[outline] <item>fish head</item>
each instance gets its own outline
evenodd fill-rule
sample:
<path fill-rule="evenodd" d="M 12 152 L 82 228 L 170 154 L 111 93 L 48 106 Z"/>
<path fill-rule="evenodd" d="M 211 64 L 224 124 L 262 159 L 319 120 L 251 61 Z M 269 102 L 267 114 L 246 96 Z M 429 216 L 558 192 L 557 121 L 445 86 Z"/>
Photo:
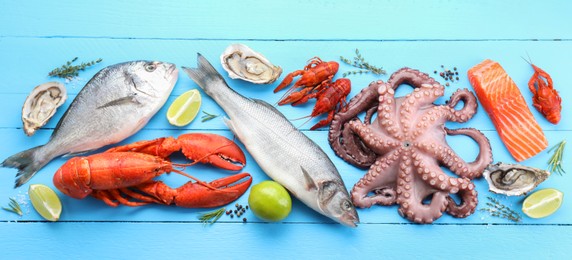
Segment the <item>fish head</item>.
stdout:
<path fill-rule="evenodd" d="M 178 70 L 175 64 L 158 61 L 136 61 L 129 64 L 124 71 L 127 83 L 132 84 L 137 91 L 149 96 L 158 97 L 168 97 L 170 94 L 178 78 Z"/>
<path fill-rule="evenodd" d="M 325 181 L 318 185 L 318 204 L 320 208 L 326 215 L 344 225 L 351 227 L 356 227 L 359 222 L 359 218 L 357 212 L 343 183 L 332 181 Z"/>

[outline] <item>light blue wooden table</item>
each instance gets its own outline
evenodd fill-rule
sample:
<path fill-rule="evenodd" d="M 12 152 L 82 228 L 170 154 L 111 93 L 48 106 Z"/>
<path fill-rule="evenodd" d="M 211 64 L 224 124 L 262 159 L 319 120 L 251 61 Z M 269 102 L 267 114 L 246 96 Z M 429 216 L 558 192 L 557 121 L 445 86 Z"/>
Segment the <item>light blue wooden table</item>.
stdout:
<path fill-rule="evenodd" d="M 20 1 L 0 0 L 0 98 L 0 160 L 20 151 L 46 142 L 62 114 L 83 85 L 102 67 L 125 61 L 143 59 L 169 61 L 181 66 L 196 66 L 196 52 L 201 53 L 223 72 L 217 58 L 230 43 L 245 43 L 265 55 L 287 73 L 302 68 L 308 59 L 317 56 L 325 60 L 339 61 L 339 56 L 351 57 L 357 47 L 372 64 L 382 66 L 390 73 L 405 66 L 431 73 L 442 65 L 459 68 L 461 80 L 446 89 L 445 98 L 458 88 L 470 87 L 465 72 L 486 57 L 500 62 L 520 88 L 530 106 L 531 95 L 525 86 L 533 71 L 521 57 L 529 55 L 535 63 L 550 73 L 563 99 L 563 119 L 557 126 L 551 125 L 533 109 L 533 113 L 547 135 L 551 146 L 571 135 L 572 123 L 569 113 L 572 96 L 570 73 L 572 66 L 572 1 L 388 1 L 138 1 L 59 1 L 50 5 L 42 1 Z M 518 224 L 478 211 L 464 220 L 445 215 L 431 225 L 412 224 L 398 215 L 396 207 L 376 207 L 358 210 L 362 222 L 357 229 L 346 228 L 314 212 L 295 199 L 291 215 L 281 223 L 266 223 L 247 212 L 248 223 L 224 217 L 213 226 L 205 226 L 197 221 L 197 215 L 204 210 L 159 206 L 111 208 L 94 199 L 76 200 L 60 194 L 64 209 L 59 223 L 47 223 L 27 203 L 23 217 L 0 210 L 0 259 L 13 259 L 39 257 L 43 259 L 150 258 L 267 259 L 334 258 L 371 259 L 375 257 L 402 259 L 434 258 L 561 259 L 568 257 L 572 241 L 571 174 L 570 151 L 566 150 L 564 168 L 569 174 L 552 176 L 538 188 L 557 188 L 565 193 L 564 203 L 558 213 L 543 219 L 526 218 Z M 33 137 L 26 137 L 22 130 L 20 110 L 24 100 L 34 86 L 52 79 L 46 76 L 49 71 L 76 56 L 82 61 L 104 58 L 102 64 L 81 73 L 80 80 L 66 84 L 70 97 L 54 118 Z M 198 119 L 182 129 L 169 125 L 165 117 L 166 105 L 145 128 L 125 142 L 193 132 L 211 132 L 233 137 L 220 118 L 203 123 Z M 6 206 L 9 197 L 27 198 L 28 184 L 35 183 L 52 185 L 53 172 L 66 161 L 58 158 L 40 171 L 30 182 L 19 189 L 13 189 L 15 170 L 0 168 L 0 204 Z M 365 172 L 349 165 L 334 155 L 326 141 L 327 131 L 307 131 L 313 121 L 300 129 L 324 149 L 338 168 L 349 189 Z M 481 129 L 492 143 L 495 161 L 514 162 L 502 144 L 486 113 L 480 107 L 477 115 L 463 126 Z M 244 95 L 274 103 L 280 98 L 271 91 L 277 84 L 259 86 L 226 78 L 233 88 Z M 523 197 L 507 198 L 490 193 L 485 180 L 475 180 L 482 208 L 487 196 L 493 196 L 519 210 Z M 450 143 L 468 161 L 475 157 L 476 145 L 463 138 L 450 138 Z M 206 181 L 226 176 L 226 172 L 205 166 L 197 166 L 187 170 Z M 181 74 L 167 105 L 183 92 L 198 87 L 185 74 Z M 288 106 L 277 108 L 289 118 L 299 118 L 310 113 L 312 105 L 293 108 Z M 378 77 L 371 75 L 351 76 L 354 95 Z M 252 173 L 255 183 L 268 179 L 248 154 L 245 171 Z M 550 155 L 544 152 L 522 164 L 544 168 Z M 218 114 L 223 111 L 205 94 L 202 111 Z M 161 178 L 175 187 L 186 181 L 183 177 L 171 175 Z M 338 77 L 352 67 L 341 65 Z M 237 201 L 246 206 L 247 195 Z"/>

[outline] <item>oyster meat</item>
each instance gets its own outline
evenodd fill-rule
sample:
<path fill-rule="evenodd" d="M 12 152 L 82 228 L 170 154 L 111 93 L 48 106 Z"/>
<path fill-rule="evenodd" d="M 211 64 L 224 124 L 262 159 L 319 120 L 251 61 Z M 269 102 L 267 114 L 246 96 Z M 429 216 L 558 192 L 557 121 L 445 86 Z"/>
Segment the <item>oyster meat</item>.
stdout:
<path fill-rule="evenodd" d="M 491 164 L 484 170 L 483 174 L 486 180 L 489 184 L 489 190 L 498 194 L 504 194 L 510 196 L 517 196 L 524 195 L 531 191 L 550 176 L 550 172 L 548 171 L 516 164 L 508 164 L 500 162 L 495 164 Z"/>
<path fill-rule="evenodd" d="M 30 136 L 34 134 L 36 130 L 45 125 L 55 113 L 58 107 L 62 105 L 67 98 L 67 93 L 63 84 L 58 82 L 48 82 L 35 87 L 25 101 L 22 110 L 22 114 L 23 128 L 26 135 Z"/>
<path fill-rule="evenodd" d="M 254 51 L 246 45 L 240 44 L 232 44 L 225 49 L 220 58 L 223 68 L 229 73 L 229 77 L 236 79 L 240 79 L 258 84 L 266 84 L 274 82 L 279 77 L 282 72 L 281 68 L 272 64 L 272 63 L 261 54 Z"/>

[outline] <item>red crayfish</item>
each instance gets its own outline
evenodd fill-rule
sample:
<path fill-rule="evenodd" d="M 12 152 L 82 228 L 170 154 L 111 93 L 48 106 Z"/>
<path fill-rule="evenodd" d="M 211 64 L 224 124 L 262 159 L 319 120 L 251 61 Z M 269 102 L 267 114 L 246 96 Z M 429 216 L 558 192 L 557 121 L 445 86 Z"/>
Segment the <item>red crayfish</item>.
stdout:
<path fill-rule="evenodd" d="M 561 98 L 558 93 L 553 87 L 553 83 L 550 75 L 543 70 L 531 63 L 527 61 L 534 69 L 534 73 L 528 83 L 529 88 L 533 95 L 533 105 L 551 124 L 557 124 L 560 120 L 562 107 L 561 102 Z"/>
<path fill-rule="evenodd" d="M 54 184 L 60 191 L 69 196 L 78 199 L 82 199 L 89 195 L 101 200 L 107 204 L 114 207 L 120 204 L 131 206 L 139 206 L 153 203 L 169 205 L 174 204 L 178 206 L 192 208 L 202 208 L 222 206 L 239 198 L 250 186 L 252 179 L 248 173 L 241 173 L 206 183 L 174 168 L 187 166 L 192 164 L 180 164 L 172 163 L 166 158 L 171 154 L 180 150 L 188 158 L 194 160 L 193 164 L 197 162 L 206 163 L 228 170 L 239 170 L 244 167 L 246 160 L 243 152 L 235 143 L 224 137 L 213 134 L 185 134 L 176 139 L 171 137 L 161 138 L 149 141 L 142 141 L 127 145 L 113 148 L 102 153 L 83 157 L 75 157 L 67 161 L 55 174 L 53 180 Z M 156 176 L 169 172 L 174 172 L 193 178 L 196 182 L 191 181 L 175 189 L 168 186 L 161 181 L 153 180 Z"/>
<path fill-rule="evenodd" d="M 277 92 L 287 86 L 293 81 L 293 77 L 301 75 L 301 77 L 277 104 L 282 105 L 291 103 L 294 106 L 305 103 L 310 99 L 315 98 L 316 104 L 310 116 L 312 118 L 324 113 L 328 113 L 327 118 L 320 121 L 310 129 L 313 130 L 320 128 L 329 124 L 332 120 L 335 113 L 340 110 L 345 103 L 347 96 L 351 91 L 351 83 L 349 79 L 339 79 L 332 83 L 332 79 L 337 72 L 339 67 L 338 63 L 333 61 L 327 62 L 323 62 L 319 57 L 315 57 L 301 70 L 295 71 L 287 75 L 283 81 L 273 92 Z M 296 88 L 303 88 L 295 93 L 294 91 Z"/>

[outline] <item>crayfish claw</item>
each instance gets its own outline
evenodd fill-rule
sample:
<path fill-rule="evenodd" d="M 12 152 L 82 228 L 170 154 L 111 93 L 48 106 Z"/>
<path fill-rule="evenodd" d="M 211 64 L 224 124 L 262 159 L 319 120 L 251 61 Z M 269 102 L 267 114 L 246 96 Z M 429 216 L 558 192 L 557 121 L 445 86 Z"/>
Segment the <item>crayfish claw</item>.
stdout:
<path fill-rule="evenodd" d="M 241 170 L 246 165 L 246 159 L 244 154 L 238 145 L 226 137 L 214 134 L 193 133 L 181 135 L 178 140 L 181 145 L 181 151 L 187 158 L 204 163 L 208 163 L 220 168 L 235 171 Z"/>

